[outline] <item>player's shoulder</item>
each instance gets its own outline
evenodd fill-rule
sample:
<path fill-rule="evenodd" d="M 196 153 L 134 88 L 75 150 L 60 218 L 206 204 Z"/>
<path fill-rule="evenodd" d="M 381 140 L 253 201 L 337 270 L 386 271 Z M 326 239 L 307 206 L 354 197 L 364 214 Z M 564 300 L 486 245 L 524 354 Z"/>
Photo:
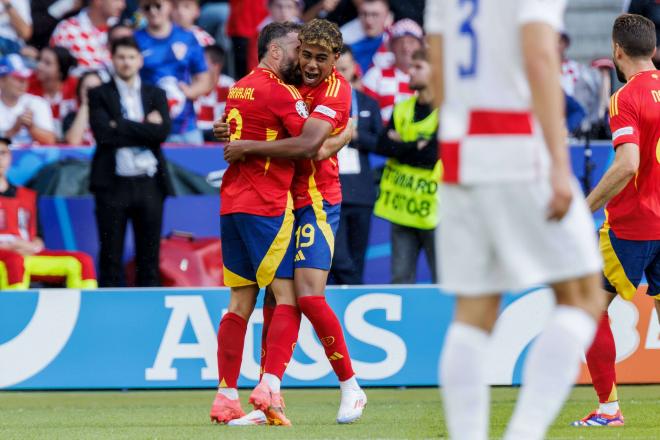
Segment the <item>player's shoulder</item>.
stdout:
<path fill-rule="evenodd" d="M 267 83 L 270 85 L 270 94 L 269 98 L 272 100 L 281 100 L 281 99 L 298 101 L 303 99 L 299 90 L 294 86 L 286 83 L 273 72 L 266 69 L 261 69 Z"/>
<path fill-rule="evenodd" d="M 335 70 L 324 80 L 321 91 L 321 98 L 337 98 L 345 96 L 351 93 L 351 87 L 347 80 L 338 72 Z"/>

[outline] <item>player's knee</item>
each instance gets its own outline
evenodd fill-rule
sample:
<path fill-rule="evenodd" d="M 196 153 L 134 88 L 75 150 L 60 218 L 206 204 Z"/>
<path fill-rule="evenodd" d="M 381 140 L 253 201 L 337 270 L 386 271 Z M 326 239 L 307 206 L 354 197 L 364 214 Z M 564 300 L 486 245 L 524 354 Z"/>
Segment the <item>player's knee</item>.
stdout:
<path fill-rule="evenodd" d="M 256 295 L 259 289 L 255 286 L 246 286 L 250 288 L 232 288 L 230 300 L 228 307 L 228 312 L 237 315 L 248 321 L 256 305 Z"/>
<path fill-rule="evenodd" d="M 577 307 L 582 309 L 589 314 L 596 320 L 600 319 L 603 311 L 607 306 L 610 301 L 611 295 L 603 289 L 600 274 L 592 274 L 579 279 L 557 284 L 553 287 L 557 296 L 557 303 Z"/>

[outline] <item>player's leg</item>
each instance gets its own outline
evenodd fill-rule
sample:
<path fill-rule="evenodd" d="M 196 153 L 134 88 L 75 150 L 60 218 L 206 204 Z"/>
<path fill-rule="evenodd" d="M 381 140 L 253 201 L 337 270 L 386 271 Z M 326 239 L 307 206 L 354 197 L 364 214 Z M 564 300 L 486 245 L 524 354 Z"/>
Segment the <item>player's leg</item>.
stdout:
<path fill-rule="evenodd" d="M 237 214 L 221 216 L 221 228 L 224 282 L 231 290 L 228 311 L 221 319 L 218 331 L 218 345 L 217 356 L 219 383 L 218 391 L 211 409 L 210 415 L 212 422 L 225 423 L 233 419 L 239 418 L 244 415 L 238 398 L 237 383 L 240 372 L 247 323 L 256 303 L 256 299 L 259 289 L 256 283 L 255 274 L 245 242 L 242 238 L 238 225 L 243 219 L 237 219 Z"/>
<path fill-rule="evenodd" d="M 574 422 L 572 426 L 621 426 L 625 423 L 619 407 L 617 390 L 615 365 L 616 359 L 616 346 L 610 325 L 608 313 L 606 309 L 600 319 L 594 340 L 586 355 L 587 364 L 592 378 L 592 382 L 599 399 L 599 408 L 581 419 Z M 650 242 L 622 240 L 617 238 L 611 229 L 603 228 L 599 234 L 599 240 L 600 250 L 604 260 L 604 292 L 609 304 L 617 293 L 625 300 L 632 300 L 639 284 L 651 250 Z"/>
<path fill-rule="evenodd" d="M 507 207 L 495 212 L 488 224 L 495 231 L 496 247 L 504 271 L 514 282 L 511 287 L 548 283 L 554 290 L 558 305 L 552 313 L 546 325 L 531 347 L 524 366 L 522 387 L 514 413 L 504 439 L 542 439 L 570 392 L 579 371 L 582 356 L 591 344 L 596 330 L 596 325 L 605 307 L 606 300 L 600 286 L 601 259 L 593 231 L 593 220 L 576 181 L 572 182 L 573 201 L 568 211 L 561 221 L 548 221 L 547 206 L 552 194 L 549 181 L 524 184 L 502 184 L 495 190 L 485 189 L 481 200 L 492 212 L 497 204 Z"/>
<path fill-rule="evenodd" d="M 276 306 L 276 301 L 271 287 L 270 286 L 266 288 L 263 305 L 263 320 L 261 340 L 260 370 L 259 380 L 264 373 L 267 354 L 266 350 L 267 346 L 267 337 L 270 325 L 272 321 L 273 314 Z"/>
<path fill-rule="evenodd" d="M 440 382 L 442 386 L 443 401 L 448 430 L 451 438 L 484 439 L 488 438 L 489 402 L 489 388 L 486 377 L 487 372 L 486 359 L 490 335 L 496 321 L 500 298 L 498 294 L 474 296 L 458 296 L 454 320 L 447 331 L 440 363 Z"/>
<path fill-rule="evenodd" d="M 270 424 L 291 425 L 284 413 L 280 390 L 281 379 L 295 347 L 300 323 L 300 313 L 297 307 L 293 285 L 293 254 L 294 250 L 292 241 L 294 221 L 293 211 L 287 209 L 282 216 L 274 217 L 250 216 L 241 215 L 241 220 L 237 225 L 248 249 L 252 266 L 256 268 L 255 277 L 259 286 L 264 287 L 270 285 L 276 303 L 266 335 L 266 357 L 263 374 L 259 383 L 248 400 L 258 409 L 264 411 Z"/>
<path fill-rule="evenodd" d="M 446 422 L 450 438 L 488 439 L 489 399 L 489 388 L 487 382 L 486 348 L 489 344 L 490 332 L 496 319 L 499 301 L 500 282 L 497 262 L 493 257 L 492 242 L 485 224 L 490 216 L 482 215 L 481 206 L 474 189 L 453 185 L 444 185 L 440 188 L 444 215 L 437 232 L 439 277 L 443 280 L 443 288 L 450 293 L 458 292 L 455 318 L 447 330 L 440 359 L 439 376 Z"/>
<path fill-rule="evenodd" d="M 295 263 L 295 289 L 301 311 L 308 318 L 324 348 L 327 357 L 339 381 L 342 395 L 337 419 L 338 423 L 350 423 L 360 418 L 368 399 L 357 382 L 341 325 L 335 313 L 326 301 L 325 294 L 326 283 L 333 256 L 334 240 L 338 226 L 341 207 L 323 202 L 302 208 L 297 211 L 297 257 Z"/>

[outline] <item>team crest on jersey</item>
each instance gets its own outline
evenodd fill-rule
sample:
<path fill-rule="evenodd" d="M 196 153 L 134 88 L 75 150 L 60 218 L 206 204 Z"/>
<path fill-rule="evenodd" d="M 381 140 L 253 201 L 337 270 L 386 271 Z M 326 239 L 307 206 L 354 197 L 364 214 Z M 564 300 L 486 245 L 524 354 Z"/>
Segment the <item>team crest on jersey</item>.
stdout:
<path fill-rule="evenodd" d="M 309 117 L 309 113 L 306 104 L 301 100 L 300 100 L 296 102 L 295 106 L 298 113 L 302 118 L 307 118 Z"/>
<path fill-rule="evenodd" d="M 184 59 L 186 55 L 188 48 L 186 44 L 182 42 L 177 42 L 172 44 L 172 50 L 176 58 L 180 61 Z"/>

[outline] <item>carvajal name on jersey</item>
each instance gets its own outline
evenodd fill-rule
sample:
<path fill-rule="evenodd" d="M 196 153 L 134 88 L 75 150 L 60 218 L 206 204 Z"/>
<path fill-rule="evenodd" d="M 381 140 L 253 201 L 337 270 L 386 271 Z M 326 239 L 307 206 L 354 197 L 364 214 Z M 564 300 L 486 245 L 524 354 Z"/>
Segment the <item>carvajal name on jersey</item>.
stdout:
<path fill-rule="evenodd" d="M 254 101 L 254 88 L 248 87 L 247 88 L 243 87 L 231 87 L 228 94 L 228 99 L 238 99 Z"/>

